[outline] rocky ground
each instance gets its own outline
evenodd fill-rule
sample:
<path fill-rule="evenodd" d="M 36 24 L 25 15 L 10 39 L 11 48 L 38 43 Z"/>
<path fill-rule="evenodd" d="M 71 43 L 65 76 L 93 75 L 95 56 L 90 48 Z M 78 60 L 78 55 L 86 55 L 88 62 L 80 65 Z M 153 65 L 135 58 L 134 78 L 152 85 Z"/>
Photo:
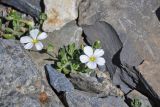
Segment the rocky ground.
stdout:
<path fill-rule="evenodd" d="M 160 51 L 160 1 L 158 0 L 89 0 L 65 0 L 61 1 L 53 0 L 44 0 L 44 2 L 40 0 L 17 0 L 19 1 L 11 0 L 0 0 L 0 17 L 5 16 L 6 7 L 10 6 L 25 14 L 32 16 L 37 21 L 41 12 L 45 12 L 48 17 L 45 21 L 42 27 L 43 30 L 49 34 L 47 41 L 51 42 L 54 46 L 54 53 L 56 54 L 60 47 L 75 42 L 77 46 L 84 41 L 88 44 L 92 44 L 95 40 L 99 40 L 102 42 L 102 46 L 105 51 L 105 55 L 107 72 L 109 72 L 104 74 L 112 77 L 106 79 L 106 85 L 97 81 L 95 77 L 91 78 L 82 77 L 79 75 L 71 75 L 74 77 L 70 80 L 62 74 L 57 72 L 52 66 L 54 62 L 49 60 L 50 56 L 47 54 L 24 50 L 22 45 L 16 40 L 10 40 L 0 39 L 0 97 L 0 107 L 134 107 L 131 102 L 138 98 L 142 105 L 137 107 L 159 107 L 160 103 L 160 56 L 159 57 Z M 82 84 L 79 88 L 75 88 L 75 84 Z M 90 86 L 85 84 L 87 82 L 96 85 Z M 101 88 L 101 86 L 109 87 L 111 88 Z M 119 95 L 118 93 L 124 93 Z"/>

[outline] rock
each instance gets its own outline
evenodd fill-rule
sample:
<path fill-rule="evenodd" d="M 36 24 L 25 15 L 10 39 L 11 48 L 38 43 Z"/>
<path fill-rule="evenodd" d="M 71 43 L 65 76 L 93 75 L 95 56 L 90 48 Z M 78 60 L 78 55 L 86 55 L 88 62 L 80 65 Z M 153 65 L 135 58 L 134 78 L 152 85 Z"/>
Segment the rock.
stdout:
<path fill-rule="evenodd" d="M 151 104 L 148 98 L 137 91 L 135 90 L 134 90 L 127 95 L 127 100 L 129 100 L 133 101 L 134 99 L 138 99 L 141 103 L 141 107 L 155 107 L 152 105 Z M 130 106 L 131 106 L 131 105 L 130 104 Z"/>
<path fill-rule="evenodd" d="M 150 92 L 151 91 L 153 95 L 157 97 L 157 100 L 158 98 L 160 102 L 160 77 L 159 79 L 160 73 L 158 72 L 160 69 L 160 63 L 158 63 L 150 62 L 146 60 L 139 66 L 138 67 L 139 71 L 143 76 L 146 81 L 149 85 L 151 88 L 152 86 L 152 90 L 149 89 L 147 85 L 145 85 L 145 88 L 148 89 L 146 90 Z"/>
<path fill-rule="evenodd" d="M 65 94 L 65 99 L 69 107 L 128 107 L 126 103 L 124 102 L 123 98 L 119 97 L 109 96 L 106 98 L 101 98 L 93 97 L 92 94 L 81 91 L 75 90 L 74 92 L 68 93 Z"/>
<path fill-rule="evenodd" d="M 106 1 L 102 0 L 99 1 L 95 0 L 86 0 L 80 4 L 79 10 L 81 10 L 80 13 L 79 22 L 81 25 L 90 24 L 94 24 L 95 22 L 94 18 L 97 18 L 97 20 L 103 20 L 107 22 L 113 26 L 117 32 L 124 45 L 129 45 L 131 43 L 126 41 L 131 40 L 133 45 L 132 49 L 135 49 L 135 52 L 138 52 L 142 58 L 159 61 L 160 59 L 160 58 L 157 58 L 160 52 L 158 42 L 159 41 L 155 39 L 159 33 L 159 29 L 160 27 L 157 16 L 153 12 L 158 8 L 160 4 L 160 0 L 148 0 L 145 2 L 137 0 L 138 1 L 116 0 L 113 1 L 111 0 Z M 123 48 L 124 51 L 129 54 L 133 54 L 128 52 L 126 52 L 130 50 Z M 124 58 L 121 58 L 127 61 L 128 57 Z M 131 65 L 132 65 L 132 63 L 126 62 L 127 63 Z M 86 6 L 86 4 L 89 4 L 90 2 L 91 4 Z M 144 47 L 143 49 L 139 47 Z M 135 60 L 134 58 L 131 60 Z M 91 13 L 93 14 L 88 14 Z"/>
<path fill-rule="evenodd" d="M 144 2 L 143 0 L 138 0 L 134 1 L 130 0 L 106 0 L 85 0 L 80 3 L 79 10 L 79 20 L 78 20 L 80 25 L 88 25 L 93 24 L 97 21 L 102 20 L 107 22 L 113 26 L 117 32 L 122 42 L 123 42 L 124 48 L 122 49 L 123 53 L 121 53 L 121 59 L 123 63 L 126 63 L 133 66 L 137 66 L 142 60 L 138 58 L 137 53 L 141 56 L 142 59 L 150 60 L 151 61 L 160 62 L 160 56 L 159 58 L 160 49 L 158 48 L 160 45 L 158 44 L 159 39 L 157 39 L 160 32 L 160 25 L 157 17 L 155 13 L 154 13 L 158 8 L 160 5 L 160 1 L 158 0 L 148 0 Z M 130 47 L 132 49 L 127 49 Z M 130 57 L 133 55 L 135 57 Z M 131 41 L 132 43 L 129 42 Z M 135 51 L 130 51 L 133 50 Z"/>
<path fill-rule="evenodd" d="M 157 91 L 154 91 L 152 87 L 147 82 L 143 76 L 137 69 L 137 68 L 129 66 L 130 65 L 124 65 L 122 68 L 117 70 L 115 74 L 113 79 L 113 83 L 116 85 L 119 85 L 121 90 L 126 94 L 130 91 L 134 90 L 135 89 L 146 96 L 152 101 L 155 106 L 156 106 L 160 105 L 160 99 L 156 92 Z"/>
<path fill-rule="evenodd" d="M 122 0 L 85 0 L 80 3 L 79 10 L 79 16 L 78 23 L 83 26 L 88 25 L 93 25 L 98 21 L 104 21 L 108 23 L 116 30 L 117 34 L 122 42 L 123 43 L 123 47 L 117 59 L 120 59 L 121 65 L 125 66 L 125 64 L 129 65 L 131 68 L 134 66 L 136 67 L 141 64 L 143 65 L 137 74 L 130 73 L 132 74 L 136 76 L 131 76 L 126 72 L 121 73 L 124 69 L 120 67 L 121 68 L 120 77 L 114 77 L 115 75 L 114 74 L 113 78 L 120 78 L 119 82 L 123 83 L 123 87 L 126 85 L 131 84 L 123 89 L 128 90 L 128 92 L 130 87 L 132 89 L 131 90 L 135 88 L 142 93 L 143 93 L 148 97 L 154 100 L 154 103 L 157 103 L 157 106 L 159 106 L 159 92 L 160 88 L 158 86 L 160 85 L 154 85 L 158 83 L 160 74 L 159 70 L 160 58 L 159 56 L 160 52 L 159 36 L 160 30 L 159 16 L 157 15 L 159 11 L 160 1 L 158 0 Z M 142 64 L 143 61 L 147 61 L 148 64 Z M 98 31 L 102 33 L 102 30 Z M 140 75 L 139 77 L 137 76 Z"/>
<path fill-rule="evenodd" d="M 25 107 L 31 107 L 29 106 L 38 107 L 42 107 L 40 106 L 49 107 L 64 107 L 63 105 L 55 94 L 51 89 L 48 84 L 43 77 L 40 70 L 38 70 L 36 66 L 28 55 L 23 49 L 17 41 L 11 40 L 6 40 L 0 39 L 0 64 L 1 62 L 0 69 L 0 96 L 0 105 L 4 107 L 18 107 L 16 106 Z M 43 92 L 45 96 L 46 97 L 42 97 L 46 99 L 44 99 L 43 100 L 41 96 Z"/>
<path fill-rule="evenodd" d="M 41 1 L 42 0 L 17 0 L 19 1 L 11 0 L 6 0 L 8 1 L 4 0 L 0 0 L 0 3 L 6 4 L 19 10 L 36 18 L 38 18 L 40 14 L 41 10 L 41 5 L 40 7 Z"/>
<path fill-rule="evenodd" d="M 114 75 L 113 80 L 113 84 L 120 87 L 121 90 L 126 94 L 133 90 L 134 89 L 135 89 L 139 81 L 139 79 L 137 75 L 137 73 L 134 69 L 133 71 L 133 68 L 129 68 L 126 70 L 127 69 L 123 69 L 117 68 L 117 69 Z"/>
<path fill-rule="evenodd" d="M 49 81 L 51 85 L 58 93 L 63 92 L 70 92 L 74 91 L 74 87 L 71 82 L 67 79 L 65 75 L 61 73 L 56 70 L 50 65 L 46 65 L 45 67 L 49 77 Z"/>
<path fill-rule="evenodd" d="M 104 72 L 97 71 L 96 76 L 97 74 L 97 76 L 95 77 L 86 76 L 81 74 L 71 73 L 70 75 L 70 79 L 71 81 L 77 89 L 87 92 L 89 92 L 96 93 L 98 97 L 116 96 L 122 96 L 124 95 L 122 91 L 112 84 L 111 80 L 109 76 L 109 72 L 108 75 L 103 73 Z M 104 78 L 100 82 L 98 78 L 95 78 L 99 76 L 98 75 L 99 73 L 99 75 L 106 75 L 102 77 L 102 76 L 100 77 Z"/>
<path fill-rule="evenodd" d="M 111 77 L 112 77 L 115 72 L 117 67 L 115 65 L 119 64 L 118 60 L 116 59 L 117 57 L 117 52 L 118 54 L 121 48 L 122 48 L 122 44 L 116 32 L 108 23 L 104 22 L 97 22 L 93 25 L 86 25 L 82 26 L 83 29 L 86 36 L 86 38 L 90 44 L 94 43 L 96 40 L 100 40 L 102 44 L 102 48 L 103 48 L 105 52 L 104 57 L 106 61 L 106 65 L 108 69 L 109 73 L 110 71 Z"/>
<path fill-rule="evenodd" d="M 82 36 L 81 38 L 82 32 L 82 28 L 77 26 L 75 21 L 73 21 L 69 23 L 64 26 L 64 27 L 59 30 L 55 31 L 51 33 L 48 33 L 48 35 L 49 35 L 47 39 L 48 43 L 50 43 L 54 46 L 54 50 L 56 54 L 60 48 L 67 45 L 72 43 L 76 43 L 76 46 L 80 46 L 80 45 L 82 42 Z"/>
<path fill-rule="evenodd" d="M 158 0 L 148 0 L 144 2 L 143 0 L 138 0 L 134 1 L 130 0 L 106 0 L 86 0 L 82 2 L 81 1 L 79 8 L 80 12 L 79 13 L 79 20 L 78 20 L 80 25 L 88 25 L 93 24 L 97 21 L 102 20 L 107 22 L 113 26 L 117 32 L 124 45 L 125 46 L 132 44 L 132 49 L 136 51 L 134 53 L 127 49 L 129 48 L 124 48 L 121 50 L 125 53 L 126 57 L 121 56 L 123 60 L 124 61 L 130 65 L 136 64 L 134 65 L 136 65 L 140 62 L 141 62 L 139 58 L 136 62 L 138 63 L 132 63 L 134 62 L 130 60 L 126 60 L 133 54 L 138 53 L 142 58 L 147 59 L 159 61 L 160 60 L 159 55 L 160 51 L 158 41 L 160 40 L 156 39 L 160 31 L 160 25 L 157 17 L 155 13 L 152 13 L 157 10 L 160 5 L 160 1 Z M 132 43 L 126 41 L 132 40 Z M 131 59 L 135 61 L 136 57 Z M 132 54 L 130 55 L 126 55 L 127 54 Z"/>
<path fill-rule="evenodd" d="M 77 11 L 78 5 L 80 0 L 65 0 L 61 1 L 53 0 L 44 0 L 45 8 L 45 12 L 47 15 L 47 19 L 44 23 L 43 26 L 43 30 L 47 32 L 53 32 L 55 30 L 59 30 L 61 28 L 67 23 L 74 20 L 78 17 L 78 9 Z"/>
<path fill-rule="evenodd" d="M 3 6 L 5 5 L 0 4 L 0 17 L 4 17 L 7 16 L 7 7 Z"/>

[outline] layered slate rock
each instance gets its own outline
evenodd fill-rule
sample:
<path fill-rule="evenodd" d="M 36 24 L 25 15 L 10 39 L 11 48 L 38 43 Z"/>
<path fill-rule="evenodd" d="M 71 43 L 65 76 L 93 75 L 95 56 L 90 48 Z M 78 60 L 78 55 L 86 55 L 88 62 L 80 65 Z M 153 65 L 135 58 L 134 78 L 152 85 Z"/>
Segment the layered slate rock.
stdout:
<path fill-rule="evenodd" d="M 120 70 L 119 76 L 117 76 L 117 73 L 115 78 L 117 77 L 121 78 L 117 81 L 122 81 L 121 86 L 123 82 L 123 88 L 127 88 L 124 85 L 129 82 L 129 88 L 136 88 L 137 83 L 139 83 L 143 85 L 140 89 L 138 86 L 138 90 L 145 93 L 146 95 L 149 94 L 150 98 L 156 100 L 154 101 L 159 102 L 159 89 L 160 91 L 158 80 L 159 82 L 160 71 L 159 73 L 160 56 L 159 58 L 160 50 L 160 45 L 159 43 L 160 39 L 159 33 L 160 35 L 160 27 L 158 11 L 159 12 L 160 1 L 158 0 L 123 0 L 84 0 L 80 3 L 79 10 L 79 18 L 78 23 L 81 25 L 93 25 L 98 21 L 104 21 L 108 23 L 116 30 L 117 34 L 122 42 L 123 43 L 123 47 L 119 55 L 120 61 L 122 65 L 126 64 L 131 67 L 134 66 L 142 65 L 139 70 L 142 75 L 141 76 L 138 80 L 138 82 L 133 80 L 138 78 L 132 78 L 129 73 L 125 73 L 123 69 Z M 148 63 L 143 64 L 143 60 Z M 123 78 L 130 78 L 125 80 Z M 128 81 L 130 80 L 131 82 Z M 127 90 L 129 89 L 124 89 Z"/>
<path fill-rule="evenodd" d="M 147 1 L 139 0 L 134 0 L 136 1 L 130 0 L 85 0 L 80 3 L 79 10 L 79 20 L 78 20 L 80 25 L 89 25 L 93 24 L 97 21 L 102 20 L 107 22 L 113 26 L 117 32 L 119 36 L 123 43 L 124 47 L 122 50 L 121 59 L 122 62 L 131 65 L 135 65 L 135 66 L 141 62 L 140 60 L 135 57 L 131 59 L 128 59 L 133 55 L 134 57 L 134 54 L 139 53 L 142 58 L 149 60 L 154 60 L 158 62 L 160 61 L 160 59 L 159 55 L 160 51 L 158 41 L 159 41 L 160 25 L 157 17 L 155 11 L 159 8 L 160 4 L 160 0 L 145 0 Z M 132 51 L 127 48 L 131 47 Z"/>
<path fill-rule="evenodd" d="M 36 18 L 38 18 L 40 14 L 41 10 L 41 0 L 0 0 L 0 3 L 6 4 L 19 10 Z"/>
<path fill-rule="evenodd" d="M 47 32 L 53 32 L 55 30 L 59 30 L 61 28 L 67 23 L 74 20 L 78 17 L 78 9 L 77 11 L 78 5 L 80 0 L 64 0 L 60 1 L 54 0 L 44 0 L 45 8 L 45 12 L 47 15 L 47 19 L 44 23 L 43 26 L 43 30 Z"/>
<path fill-rule="evenodd" d="M 18 107 L 16 106 L 24 107 L 28 107 L 32 106 L 41 107 L 41 106 L 48 107 L 63 107 L 62 103 L 60 101 L 53 91 L 51 89 L 48 84 L 45 80 L 42 75 L 42 72 L 38 70 L 36 66 L 20 45 L 17 41 L 11 40 L 6 40 L 0 39 L 0 64 L 1 62 L 0 69 L 0 96 L 0 106 L 7 107 Z"/>

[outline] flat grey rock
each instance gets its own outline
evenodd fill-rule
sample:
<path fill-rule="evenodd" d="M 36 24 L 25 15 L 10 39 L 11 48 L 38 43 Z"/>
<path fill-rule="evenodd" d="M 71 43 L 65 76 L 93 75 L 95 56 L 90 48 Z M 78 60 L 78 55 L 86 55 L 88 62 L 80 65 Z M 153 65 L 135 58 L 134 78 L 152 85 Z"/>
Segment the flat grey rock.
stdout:
<path fill-rule="evenodd" d="M 45 107 L 55 107 L 63 107 L 63 105 L 55 94 L 51 89 L 41 74 L 41 71 L 38 70 L 36 66 L 31 59 L 26 53 L 23 48 L 19 42 L 12 40 L 6 40 L 0 39 L 0 87 L 0 106 L 3 107 L 18 107 L 16 106 L 25 107 L 31 107 L 29 106 L 36 107 L 41 107 L 42 105 Z M 40 96 L 43 91 L 45 94 L 46 99 L 45 100 L 41 99 L 41 96 Z"/>
<path fill-rule="evenodd" d="M 102 97 L 115 96 L 122 96 L 120 97 L 124 96 L 124 93 L 118 88 L 112 84 L 111 79 L 109 73 L 106 73 L 106 74 L 100 71 L 97 71 L 95 74 L 95 76 L 90 77 L 83 75 L 74 73 L 70 73 L 70 80 L 75 87 L 76 88 L 83 91 L 88 92 L 96 93 L 97 95 L 97 97 L 101 97 L 104 98 Z M 99 79 L 102 78 L 102 79 L 100 82 Z"/>
<path fill-rule="evenodd" d="M 49 77 L 49 81 L 51 85 L 58 93 L 63 92 L 70 92 L 74 91 L 74 87 L 70 81 L 69 82 L 69 78 L 68 80 L 65 75 L 61 73 L 56 70 L 50 65 L 46 65 L 45 67 Z"/>
<path fill-rule="evenodd" d="M 92 94 L 87 93 L 82 91 L 75 90 L 74 92 L 68 93 L 65 94 L 65 98 L 67 103 L 69 107 L 128 107 L 126 103 L 124 102 L 123 98 L 119 97 L 109 96 L 105 98 L 101 98 L 93 97 Z"/>
<path fill-rule="evenodd" d="M 40 14 L 41 10 L 42 1 L 40 0 L 0 0 L 0 3 L 6 4 L 19 10 L 34 17 L 38 18 Z"/>
<path fill-rule="evenodd" d="M 82 28 L 77 26 L 76 21 L 73 21 L 68 23 L 59 30 L 58 30 L 48 33 L 49 36 L 48 37 L 46 40 L 54 46 L 54 50 L 56 54 L 57 53 L 61 47 L 66 46 L 72 43 L 74 43 L 77 45 L 75 46 L 80 46 L 80 45 L 82 42 Z"/>

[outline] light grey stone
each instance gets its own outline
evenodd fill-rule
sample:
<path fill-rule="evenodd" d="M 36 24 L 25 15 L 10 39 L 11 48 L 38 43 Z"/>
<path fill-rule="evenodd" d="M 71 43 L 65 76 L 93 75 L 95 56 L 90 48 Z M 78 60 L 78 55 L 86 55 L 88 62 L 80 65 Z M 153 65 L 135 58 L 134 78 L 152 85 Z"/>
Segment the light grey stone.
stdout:
<path fill-rule="evenodd" d="M 45 79 L 42 75 L 41 71 L 38 70 L 36 66 L 28 55 L 23 48 L 19 43 L 18 41 L 10 40 L 6 40 L 0 39 L 0 88 L 0 106 L 5 107 L 18 107 L 16 106 L 25 107 L 31 107 L 29 106 L 36 107 L 41 107 L 42 105 L 45 107 L 53 107 L 53 105 L 56 107 L 63 107 L 63 105 L 55 94 L 51 89 Z M 42 92 L 46 93 L 46 98 L 43 102 L 40 98 Z"/>
<path fill-rule="evenodd" d="M 94 74 L 96 75 L 92 77 L 83 75 L 84 74 L 71 73 L 70 75 L 70 79 L 73 84 L 75 87 L 76 88 L 83 91 L 88 92 L 96 93 L 97 95 L 95 96 L 100 97 L 116 96 L 120 96 L 122 97 L 124 95 L 122 91 L 112 84 L 109 73 L 106 73 L 106 74 L 100 71 L 98 71 Z M 100 80 L 101 78 L 101 82 Z"/>
<path fill-rule="evenodd" d="M 47 15 L 47 21 L 46 19 L 43 25 L 43 30 L 47 32 L 53 32 L 55 30 L 59 30 L 61 28 L 67 23 L 74 20 L 78 17 L 78 9 L 79 1 L 81 0 L 64 0 L 60 1 L 54 0 L 44 0 L 45 8 L 45 12 Z"/>
<path fill-rule="evenodd" d="M 81 91 L 75 90 L 74 92 L 68 93 L 65 94 L 65 98 L 69 107 L 128 107 L 126 103 L 125 103 L 123 98 L 119 97 L 109 96 L 105 98 L 101 98 L 93 97 L 92 94 Z"/>
<path fill-rule="evenodd" d="M 80 46 L 81 42 L 82 44 L 82 28 L 77 26 L 76 23 L 76 21 L 71 21 L 73 22 L 68 23 L 62 28 L 59 30 L 49 33 L 47 34 L 49 35 L 47 39 L 46 39 L 48 43 L 51 43 L 54 47 L 54 52 L 57 53 L 61 47 L 62 48 L 64 46 L 66 46 L 72 43 L 75 43 L 77 47 Z"/>

